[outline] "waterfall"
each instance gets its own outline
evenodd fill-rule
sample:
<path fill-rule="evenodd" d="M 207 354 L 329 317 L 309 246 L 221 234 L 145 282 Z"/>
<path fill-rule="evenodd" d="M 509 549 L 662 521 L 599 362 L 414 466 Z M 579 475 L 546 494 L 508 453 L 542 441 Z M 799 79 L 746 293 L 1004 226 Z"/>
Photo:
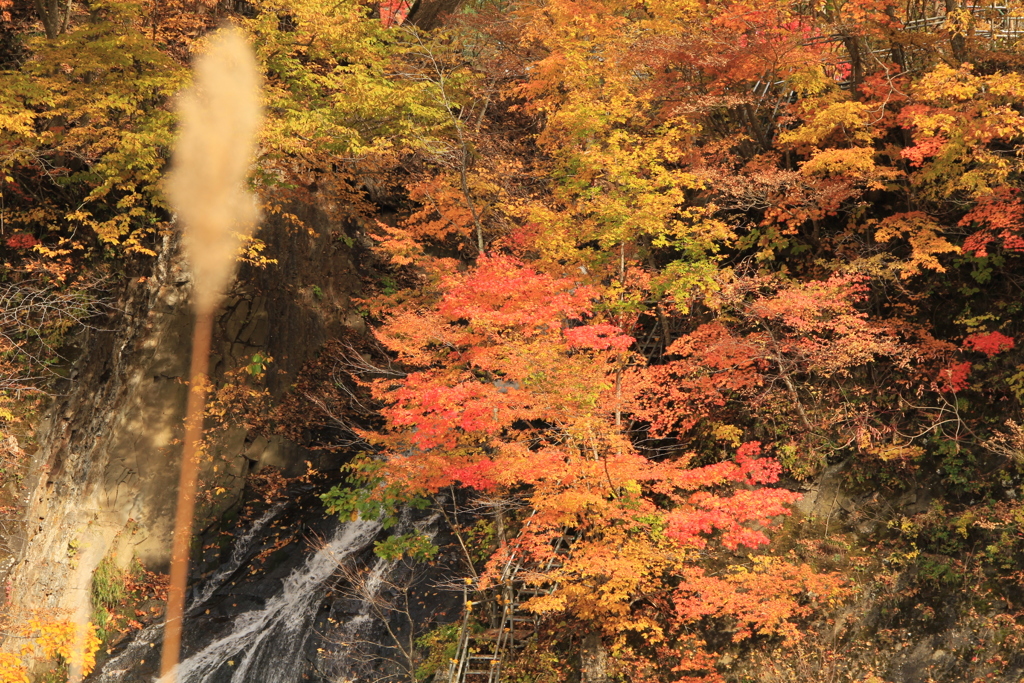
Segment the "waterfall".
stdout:
<path fill-rule="evenodd" d="M 370 602 L 376 598 L 386 577 L 395 563 L 378 557 L 359 591 L 362 604 L 359 611 L 338 630 L 336 640 L 349 650 L 349 657 L 334 658 L 330 671 L 331 677 L 335 680 L 348 682 L 362 680 L 364 657 L 358 656 L 362 644 L 370 642 L 376 619 L 371 615 Z"/>
<path fill-rule="evenodd" d="M 252 556 L 267 545 L 272 521 L 288 514 L 290 503 L 274 506 L 236 536 L 226 561 L 193 588 L 186 609 L 184 657 L 175 671 L 177 683 L 297 683 L 310 680 L 351 681 L 394 680 L 407 671 L 409 654 L 399 650 L 390 627 L 421 628 L 407 611 L 397 613 L 393 622 L 388 603 L 426 577 L 426 566 L 374 557 L 371 546 L 382 530 L 379 521 L 325 519 L 321 528 L 326 538 L 305 555 L 291 554 L 277 570 L 255 573 L 246 570 Z M 99 683 L 154 683 L 157 678 L 163 623 L 145 627 L 89 680 Z M 439 511 L 417 520 L 412 508 L 403 509 L 392 535 L 416 531 L 431 539 L 438 533 Z M 416 617 L 432 621 L 433 608 L 422 607 L 423 614 Z"/>
<path fill-rule="evenodd" d="M 422 580 L 408 562 L 390 560 L 378 557 L 364 576 L 349 581 L 345 592 L 360 603 L 358 611 L 332 633 L 332 641 L 342 646 L 344 656 L 333 655 L 325 664 L 324 670 L 320 672 L 327 679 L 343 683 L 399 681 L 408 680 L 409 653 L 401 651 L 395 633 L 383 623 L 391 621 L 400 634 L 402 628 L 416 628 L 412 623 L 397 624 L 391 620 L 396 616 L 400 622 L 413 617 L 400 602 L 391 602 L 401 593 Z M 426 518 L 414 522 L 411 508 L 405 507 L 393 532 L 400 535 L 414 530 L 432 541 L 437 534 L 440 512 L 435 512 Z M 397 612 L 390 611 L 397 606 Z"/>
<path fill-rule="evenodd" d="M 259 608 L 239 613 L 233 618 L 230 628 L 182 661 L 176 669 L 177 683 L 298 683 L 308 667 L 304 659 L 304 648 L 313 628 L 313 621 L 339 563 L 367 549 L 381 529 L 380 523 L 358 520 L 336 525 L 332 537 L 282 580 L 280 588 Z M 151 625 L 138 633 L 126 650 L 106 663 L 94 679 L 98 683 L 133 683 L 152 680 L 142 674 L 144 663 L 154 664 L 158 659 L 163 623 Z M 272 508 L 235 542 L 230 560 L 196 590 L 187 610 L 188 616 L 194 616 L 219 587 L 244 563 L 253 540 L 259 532 L 281 510 Z"/>
<path fill-rule="evenodd" d="M 232 629 L 180 663 L 176 671 L 178 683 L 212 683 L 216 681 L 229 681 L 233 683 L 290 683 L 299 681 L 305 668 L 303 661 L 304 647 L 317 611 L 327 589 L 327 582 L 346 558 L 365 549 L 381 529 L 380 523 L 358 520 L 340 525 L 331 540 L 309 557 L 305 563 L 285 578 L 280 591 L 269 599 L 264 608 L 243 613 L 236 617 Z"/>
<path fill-rule="evenodd" d="M 286 506 L 286 502 L 280 502 L 269 509 L 258 519 L 240 536 L 236 539 L 232 546 L 232 554 L 228 561 L 209 578 L 195 589 L 187 602 L 186 617 L 195 615 L 217 589 L 237 571 L 247 559 L 254 540 L 258 538 L 259 534 L 270 521 L 279 515 Z"/>
<path fill-rule="evenodd" d="M 287 502 L 280 502 L 267 510 L 233 541 L 230 558 L 211 576 L 193 589 L 186 606 L 186 618 L 195 615 L 214 593 L 219 588 L 246 562 L 262 530 L 286 508 Z M 118 655 L 105 663 L 94 679 L 99 683 L 127 683 L 133 680 L 142 680 L 131 675 L 147 658 L 155 662 L 159 655 L 158 645 L 162 636 L 163 622 L 148 626 L 135 635 L 126 649 Z"/>

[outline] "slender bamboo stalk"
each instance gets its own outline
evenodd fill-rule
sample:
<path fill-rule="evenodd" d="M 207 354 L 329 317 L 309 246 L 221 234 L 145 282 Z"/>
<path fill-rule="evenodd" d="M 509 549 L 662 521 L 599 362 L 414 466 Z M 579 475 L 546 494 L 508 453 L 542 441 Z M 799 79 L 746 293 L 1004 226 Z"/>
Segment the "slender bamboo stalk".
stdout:
<path fill-rule="evenodd" d="M 187 584 L 190 546 L 195 506 L 198 461 L 202 450 L 203 422 L 207 385 L 207 379 L 213 320 L 213 310 L 197 313 L 193 338 L 189 390 L 186 409 L 184 445 L 178 490 L 166 619 L 161 660 L 161 677 L 168 676 L 179 662 L 185 593 Z"/>

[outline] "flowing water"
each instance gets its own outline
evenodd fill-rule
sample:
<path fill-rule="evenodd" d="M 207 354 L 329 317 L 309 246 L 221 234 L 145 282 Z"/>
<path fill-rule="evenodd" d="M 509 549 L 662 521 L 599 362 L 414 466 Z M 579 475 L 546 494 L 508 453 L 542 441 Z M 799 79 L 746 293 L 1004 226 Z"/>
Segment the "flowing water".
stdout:
<path fill-rule="evenodd" d="M 254 543 L 268 523 L 279 515 L 286 508 L 286 503 L 282 502 L 270 508 L 233 542 L 231 557 L 211 577 L 193 589 L 192 593 L 187 601 L 186 618 L 198 613 L 217 589 L 221 587 L 247 560 Z"/>
<path fill-rule="evenodd" d="M 306 645 L 314 630 L 313 623 L 324 596 L 330 589 L 330 580 L 343 562 L 368 549 L 380 530 L 380 523 L 359 520 L 334 524 L 332 536 L 282 579 L 261 606 L 234 614 L 225 628 L 220 628 L 211 640 L 186 657 L 177 668 L 177 683 L 298 683 L 311 666 L 306 660 Z M 139 632 L 121 654 L 107 662 L 95 678 L 99 683 L 133 683 L 154 680 L 152 668 L 159 656 L 162 624 L 154 624 Z M 216 628 L 212 623 L 203 623 L 203 608 L 211 598 L 246 561 L 260 532 L 280 511 L 280 505 L 266 513 L 235 541 L 230 559 L 194 590 L 186 612 L 193 617 L 191 624 L 186 624 L 186 632 Z"/>
<path fill-rule="evenodd" d="M 439 622 L 450 608 L 436 592 L 425 593 L 434 577 L 424 582 L 423 567 L 376 558 L 371 550 L 382 529 L 378 522 L 360 520 L 345 522 L 308 512 L 294 502 L 273 507 L 236 536 L 228 557 L 192 589 L 186 608 L 183 659 L 176 671 L 176 683 L 274 683 L 374 681 L 396 680 L 409 671 L 408 655 L 396 648 L 393 628 L 422 630 L 429 624 Z M 139 632 L 89 680 L 100 683 L 153 683 L 157 678 L 163 624 L 154 624 Z M 322 539 L 304 553 L 297 550 L 281 553 L 285 561 L 273 568 L 251 561 L 272 545 L 275 531 L 300 519 L 308 533 Z M 423 518 L 407 508 L 392 533 L 400 534 L 417 530 L 433 538 L 438 531 L 438 512 Z M 415 608 L 407 601 L 404 609 L 393 616 L 389 608 L 399 595 L 416 596 Z"/>
<path fill-rule="evenodd" d="M 264 608 L 243 613 L 236 617 L 231 630 L 182 662 L 178 667 L 176 680 L 180 683 L 212 683 L 216 682 L 247 683 L 258 680 L 268 683 L 288 683 L 299 680 L 307 665 L 304 661 L 305 645 L 321 602 L 328 589 L 328 581 L 348 557 L 365 549 L 381 530 L 377 522 L 358 520 L 340 525 L 332 538 L 300 567 L 286 577 L 280 591 L 269 599 Z"/>

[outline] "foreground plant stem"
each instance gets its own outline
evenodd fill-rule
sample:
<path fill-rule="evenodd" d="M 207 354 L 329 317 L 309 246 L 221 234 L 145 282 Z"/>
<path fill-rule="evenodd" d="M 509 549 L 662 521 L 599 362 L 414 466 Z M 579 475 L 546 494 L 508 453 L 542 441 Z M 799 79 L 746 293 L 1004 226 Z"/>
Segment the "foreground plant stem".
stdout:
<path fill-rule="evenodd" d="M 207 388 L 207 379 L 213 320 L 213 311 L 197 313 L 193 337 L 189 387 L 185 420 L 184 446 L 181 465 L 174 530 L 166 619 L 161 660 L 161 678 L 168 676 L 177 665 L 180 653 L 185 591 L 187 584 L 190 546 L 195 506 L 197 471 L 202 444 L 203 417 Z"/>

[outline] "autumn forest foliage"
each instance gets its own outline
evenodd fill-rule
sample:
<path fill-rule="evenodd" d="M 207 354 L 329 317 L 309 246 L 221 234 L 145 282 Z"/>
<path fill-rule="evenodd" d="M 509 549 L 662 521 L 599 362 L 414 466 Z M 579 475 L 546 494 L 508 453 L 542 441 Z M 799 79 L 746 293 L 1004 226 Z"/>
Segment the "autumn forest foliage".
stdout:
<path fill-rule="evenodd" d="M 374 410 L 352 421 L 345 442 L 358 452 L 348 470 L 362 489 L 335 488 L 324 497 L 333 512 L 366 514 L 444 493 L 490 502 L 500 532 L 474 570 L 485 589 L 511 556 L 533 558 L 531 583 L 557 588 L 527 605 L 554 625 L 544 647 L 564 653 L 581 633 L 596 633 L 610 655 L 609 675 L 624 681 L 734 680 L 722 655 L 741 652 L 784 681 L 792 651 L 835 664 L 844 636 L 835 616 L 871 591 L 887 595 L 889 613 L 924 614 L 956 585 L 999 614 L 1006 644 L 1020 637 L 1024 511 L 1014 494 L 1024 466 L 1022 319 L 1024 190 L 1024 6 L 947 1 L 504 0 L 372 5 L 350 0 L 258 0 L 254 2 L 104 2 L 70 3 L 66 28 L 43 26 L 33 7 L 0 3 L 0 182 L 4 303 L 0 384 L 11 392 L 48 371 L 47 351 L 98 307 L 101 291 L 148 264 L 174 225 L 160 188 L 175 124 L 170 98 L 188 82 L 187 64 L 209 30 L 228 18 L 247 31 L 264 70 L 266 119 L 252 179 L 265 215 L 305 230 L 293 207 L 313 203 L 356 244 L 368 266 L 359 305 L 373 334 L 346 347 L 349 389 Z M 884 523 L 864 533 L 792 508 L 828 472 L 840 472 L 843 489 L 882 503 L 926 489 L 932 504 L 922 513 L 872 507 Z M 565 562 L 544 564 L 567 529 L 576 539 Z M 272 270 L 257 233 L 242 258 Z M 876 672 L 861 660 L 836 680 L 868 680 Z M 529 680 L 565 680 L 537 669 Z M 323 385 L 320 402 L 340 399 Z"/>

